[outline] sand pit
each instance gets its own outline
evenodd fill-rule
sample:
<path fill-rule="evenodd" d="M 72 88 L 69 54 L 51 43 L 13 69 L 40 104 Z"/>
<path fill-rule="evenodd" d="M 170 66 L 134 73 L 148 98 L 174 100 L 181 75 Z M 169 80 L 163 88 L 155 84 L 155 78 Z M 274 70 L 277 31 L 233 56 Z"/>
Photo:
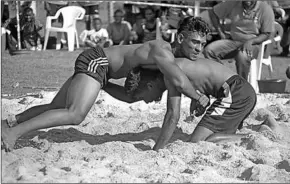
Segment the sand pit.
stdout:
<path fill-rule="evenodd" d="M 197 118 L 193 120 L 188 117 L 190 100 L 184 97 L 182 101 L 181 117 L 170 143 L 163 149 L 157 152 L 151 150 L 159 134 L 166 108 L 166 93 L 160 103 L 146 104 L 142 102 L 127 104 L 114 99 L 102 90 L 99 97 L 84 122 L 79 126 L 64 126 L 36 131 L 25 135 L 18 140 L 14 151 L 7 153 L 2 150 L 2 182 L 16 183 L 33 182 L 41 183 L 46 182 L 52 183 L 65 182 L 71 182 L 75 183 L 82 182 L 131 182 L 135 183 L 156 182 L 176 182 L 180 183 L 191 182 L 233 182 L 237 183 L 258 182 L 271 182 L 290 183 L 290 94 L 266 94 L 258 95 L 258 100 L 256 108 L 246 120 L 240 133 L 251 133 L 248 137 L 236 142 L 215 144 L 207 142 L 191 143 L 186 142 L 188 136 L 194 129 L 199 119 Z M 2 118 L 6 118 L 8 113 L 18 113 L 32 106 L 47 103 L 53 98 L 56 92 L 44 92 L 43 98 L 29 97 L 9 100 L 2 98 Z M 275 132 L 268 130 L 257 132 L 258 127 L 269 113 L 274 115 L 281 128 Z"/>

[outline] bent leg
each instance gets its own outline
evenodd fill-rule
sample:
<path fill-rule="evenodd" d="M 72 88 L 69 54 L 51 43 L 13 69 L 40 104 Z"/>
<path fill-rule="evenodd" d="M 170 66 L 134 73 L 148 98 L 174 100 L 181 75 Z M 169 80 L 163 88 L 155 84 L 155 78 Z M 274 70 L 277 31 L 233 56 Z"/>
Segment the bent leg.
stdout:
<path fill-rule="evenodd" d="M 197 126 L 192 135 L 191 134 L 190 142 L 194 142 L 195 143 L 201 141 L 206 141 L 215 143 L 228 142 L 233 141 L 237 141 L 247 136 L 249 134 L 243 134 L 225 133 L 215 133 L 207 128 L 202 126 Z"/>
<path fill-rule="evenodd" d="M 231 134 L 219 133 L 215 133 L 206 138 L 206 141 L 215 143 L 228 142 L 232 141 L 236 141 L 240 140 L 248 135 L 250 134 Z"/>
<path fill-rule="evenodd" d="M 57 109 L 49 110 L 27 121 L 22 123 L 15 127 L 9 129 L 3 130 L 2 139 L 7 143 L 11 150 L 14 145 L 17 138 L 26 133 L 34 130 L 53 127 L 57 126 L 68 125 L 77 125 L 81 123 L 91 108 L 95 101 L 101 88 L 101 84 L 97 81 L 91 77 L 85 74 L 77 74 L 72 80 L 67 92 L 66 107 L 61 109 Z"/>
<path fill-rule="evenodd" d="M 246 54 L 241 51 L 238 51 L 235 57 L 236 63 L 236 69 L 237 73 L 241 76 L 246 80 L 248 80 L 248 75 L 250 70 L 251 62 L 252 58 L 248 57 Z M 259 53 L 259 45 L 255 45 L 254 47 L 253 45 L 253 58 L 257 58 Z"/>
<path fill-rule="evenodd" d="M 215 41 L 209 44 L 204 50 L 204 56 L 209 59 L 215 60 L 219 62 L 221 62 L 220 60 L 232 57 L 234 57 L 235 54 L 238 48 L 239 48 L 241 44 L 242 43 L 231 40 L 224 39 L 226 40 L 221 40 Z"/>
<path fill-rule="evenodd" d="M 250 64 L 251 66 L 250 60 L 247 55 L 240 51 L 239 51 L 235 57 L 236 63 L 236 70 L 238 74 L 246 80 L 248 79 L 249 69 L 250 71 Z"/>
<path fill-rule="evenodd" d="M 197 126 L 193 132 L 190 138 L 190 142 L 197 143 L 195 142 L 204 141 L 208 138 L 206 137 L 208 137 L 214 133 L 214 132 L 207 128 L 202 126 L 197 125 Z"/>
<path fill-rule="evenodd" d="M 66 99 L 67 91 L 70 85 L 72 78 L 71 76 L 63 85 L 50 104 L 46 104 L 32 107 L 21 113 L 15 116 L 18 124 L 24 122 L 49 110 L 63 108 L 65 108 L 66 103 Z"/>

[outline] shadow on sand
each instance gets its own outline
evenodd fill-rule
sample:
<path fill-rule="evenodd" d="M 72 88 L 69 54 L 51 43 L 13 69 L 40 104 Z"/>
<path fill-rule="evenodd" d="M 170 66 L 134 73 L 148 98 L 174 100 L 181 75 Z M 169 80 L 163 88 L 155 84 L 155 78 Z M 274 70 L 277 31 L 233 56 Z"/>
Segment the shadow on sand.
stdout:
<path fill-rule="evenodd" d="M 24 135 L 18 139 L 14 148 L 19 149 L 25 147 L 33 147 L 39 149 L 41 148 L 41 143 L 38 143 L 32 140 L 30 140 L 36 136 L 40 139 L 44 139 L 50 142 L 59 143 L 64 143 L 71 142 L 80 141 L 84 140 L 91 145 L 95 145 L 102 144 L 108 142 L 120 141 L 124 142 L 131 141 L 133 142 L 136 141 L 135 147 L 142 150 L 148 150 L 152 148 L 137 141 L 142 141 L 148 139 L 152 139 L 156 142 L 161 130 L 162 129 L 158 127 L 154 127 L 149 129 L 142 132 L 136 133 L 122 133 L 114 135 L 111 135 L 107 133 L 103 135 L 93 135 L 84 133 L 74 128 L 62 129 L 51 129 L 47 132 L 43 131 L 35 131 L 28 133 Z M 176 128 L 172 137 L 169 142 L 173 142 L 177 140 L 187 141 L 189 135 L 182 132 L 181 128 Z"/>

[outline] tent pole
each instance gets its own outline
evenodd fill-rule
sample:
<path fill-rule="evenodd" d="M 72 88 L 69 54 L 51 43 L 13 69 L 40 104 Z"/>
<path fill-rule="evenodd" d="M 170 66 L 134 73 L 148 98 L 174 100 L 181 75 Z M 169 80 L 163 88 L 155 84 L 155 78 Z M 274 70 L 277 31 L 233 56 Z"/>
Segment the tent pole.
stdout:
<path fill-rule="evenodd" d="M 17 26 L 17 32 L 18 46 L 18 50 L 21 50 L 21 44 L 20 29 L 20 25 L 19 10 L 19 1 L 16 1 L 16 12 Z"/>

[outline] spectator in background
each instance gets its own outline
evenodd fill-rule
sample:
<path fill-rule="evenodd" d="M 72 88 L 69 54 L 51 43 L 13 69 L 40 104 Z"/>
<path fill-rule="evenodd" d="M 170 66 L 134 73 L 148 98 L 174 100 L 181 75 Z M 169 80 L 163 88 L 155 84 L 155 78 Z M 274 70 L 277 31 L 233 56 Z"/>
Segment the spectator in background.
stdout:
<path fill-rule="evenodd" d="M 129 43 L 130 35 L 131 33 L 129 29 L 127 24 L 123 22 L 124 12 L 121 10 L 119 9 L 114 12 L 114 22 L 109 24 L 107 28 L 108 34 L 109 34 L 109 38 L 113 41 L 113 45 L 125 45 Z"/>
<path fill-rule="evenodd" d="M 97 1 L 86 1 L 82 2 L 79 2 L 79 3 L 86 11 L 85 18 L 86 24 L 86 28 L 87 30 L 91 30 L 91 26 L 92 22 L 94 19 L 94 18 L 99 17 L 98 6 L 99 8 L 99 2 Z"/>
<path fill-rule="evenodd" d="M 236 61 L 236 67 L 237 73 L 247 80 L 252 58 L 257 58 L 259 50 L 259 45 L 264 41 L 270 38 L 271 35 L 274 30 L 274 14 L 270 7 L 267 3 L 260 1 L 228 1 L 217 4 L 209 13 L 213 24 L 221 38 L 221 40 L 215 41 L 211 43 L 205 48 L 204 53 L 205 57 L 207 58 L 216 60 L 220 62 L 221 59 L 233 58 L 234 57 Z M 220 24 L 220 19 L 224 19 L 227 18 L 231 19 L 230 35 L 226 35 Z"/>
<path fill-rule="evenodd" d="M 142 37 L 140 36 L 142 33 L 142 27 L 145 23 L 145 20 L 142 14 L 143 13 L 140 13 L 136 15 L 136 20 L 135 25 L 134 23 L 132 29 L 131 33 L 133 45 L 134 44 L 142 43 Z"/>
<path fill-rule="evenodd" d="M 40 38 L 39 32 L 42 28 L 43 27 L 37 19 L 36 21 L 33 11 L 30 7 L 26 7 L 23 11 L 23 12 L 20 16 L 20 29 L 21 47 L 30 50 L 42 50 L 42 46 Z M 8 37 L 8 46 L 10 50 L 16 50 L 18 46 L 17 45 L 17 20 L 15 16 L 14 18 L 10 19 L 9 19 L 4 23 L 3 27 L 9 30 L 11 33 Z"/>
<path fill-rule="evenodd" d="M 107 30 L 104 28 L 102 28 L 102 20 L 99 18 L 94 18 L 93 21 L 93 25 L 94 29 L 87 31 L 89 30 L 84 30 L 80 35 L 81 40 L 83 41 L 86 46 L 93 47 L 99 46 L 104 47 L 108 47 L 113 44 L 109 41 L 109 36 Z"/>
<path fill-rule="evenodd" d="M 142 37 L 142 41 L 143 43 L 148 41 L 156 39 L 156 30 L 157 24 L 156 19 L 156 15 L 154 10 L 153 7 L 149 6 L 145 9 L 145 23 L 142 27 L 140 36 Z"/>

